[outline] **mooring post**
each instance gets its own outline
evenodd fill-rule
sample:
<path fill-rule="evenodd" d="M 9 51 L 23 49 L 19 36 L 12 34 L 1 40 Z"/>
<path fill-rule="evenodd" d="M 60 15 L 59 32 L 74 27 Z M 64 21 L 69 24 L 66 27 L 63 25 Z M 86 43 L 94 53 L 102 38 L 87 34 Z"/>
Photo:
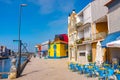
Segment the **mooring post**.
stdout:
<path fill-rule="evenodd" d="M 14 57 L 11 61 L 12 65 L 10 71 L 10 75 L 9 73 L 8 79 L 15 79 L 17 75 L 16 63 L 16 59 Z"/>

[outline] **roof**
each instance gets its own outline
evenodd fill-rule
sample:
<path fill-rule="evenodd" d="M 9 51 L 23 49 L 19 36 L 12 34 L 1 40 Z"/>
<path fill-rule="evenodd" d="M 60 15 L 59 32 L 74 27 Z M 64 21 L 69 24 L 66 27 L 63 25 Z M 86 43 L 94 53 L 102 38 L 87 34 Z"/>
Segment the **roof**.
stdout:
<path fill-rule="evenodd" d="M 77 13 L 77 15 L 81 15 L 84 10 L 88 8 L 91 4 L 91 2 L 86 6 L 81 10 L 81 11 Z"/>
<path fill-rule="evenodd" d="M 110 0 L 109 2 L 104 5 L 107 6 L 111 4 L 114 0 Z"/>
<path fill-rule="evenodd" d="M 56 43 L 60 43 L 67 44 L 69 43 L 64 41 L 58 40 L 60 41 L 53 41 L 52 44 Z"/>

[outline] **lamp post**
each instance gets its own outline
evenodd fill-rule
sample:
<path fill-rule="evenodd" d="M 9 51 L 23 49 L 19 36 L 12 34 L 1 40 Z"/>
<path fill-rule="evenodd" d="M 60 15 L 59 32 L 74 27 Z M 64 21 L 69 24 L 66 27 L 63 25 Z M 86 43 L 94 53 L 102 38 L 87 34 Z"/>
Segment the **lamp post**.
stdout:
<path fill-rule="evenodd" d="M 20 35 L 21 29 L 21 21 L 22 11 L 22 7 L 24 7 L 28 5 L 26 4 L 20 4 L 20 8 L 18 9 L 20 9 L 19 14 L 19 18 L 18 31 L 18 52 L 19 54 L 18 59 L 17 72 L 17 77 L 19 77 L 21 73 L 21 66 L 20 68 L 21 64 L 21 45 L 22 43 Z"/>

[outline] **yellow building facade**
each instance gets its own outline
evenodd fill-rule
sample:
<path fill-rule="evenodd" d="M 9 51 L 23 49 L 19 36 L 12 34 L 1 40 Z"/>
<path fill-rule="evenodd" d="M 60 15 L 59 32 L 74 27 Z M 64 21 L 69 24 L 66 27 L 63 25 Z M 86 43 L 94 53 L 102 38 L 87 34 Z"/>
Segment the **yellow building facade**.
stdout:
<path fill-rule="evenodd" d="M 49 58 L 61 58 L 68 57 L 68 44 L 64 42 L 60 41 L 58 41 L 50 43 L 49 50 L 48 49 L 49 54 Z"/>

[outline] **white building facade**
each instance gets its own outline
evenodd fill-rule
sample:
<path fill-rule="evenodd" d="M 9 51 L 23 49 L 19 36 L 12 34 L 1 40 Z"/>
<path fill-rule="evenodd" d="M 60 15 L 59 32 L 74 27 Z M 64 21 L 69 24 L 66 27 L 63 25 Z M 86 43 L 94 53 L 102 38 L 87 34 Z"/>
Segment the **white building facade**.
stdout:
<path fill-rule="evenodd" d="M 109 0 L 95 0 L 90 3 L 82 10 L 76 15 L 75 14 L 76 21 L 75 25 L 76 31 L 76 35 L 75 35 L 76 37 L 73 43 L 75 43 L 75 46 L 76 50 L 73 50 L 73 53 L 76 53 L 76 61 L 81 64 L 85 64 L 89 62 L 88 57 L 88 56 L 92 54 L 92 48 L 93 32 L 96 33 L 96 22 L 103 21 L 105 20 L 106 16 L 105 16 L 107 13 L 107 7 L 104 6 L 104 4 Z"/>
<path fill-rule="evenodd" d="M 75 25 L 76 21 L 76 16 L 75 18 L 76 14 L 74 10 L 73 10 L 71 14 L 69 15 L 68 20 L 68 39 L 69 41 L 68 46 L 69 60 L 69 61 L 76 62 L 77 60 L 77 55 L 76 48 L 77 50 L 76 46 L 76 43 L 75 42 L 77 37 L 77 33 Z"/>

